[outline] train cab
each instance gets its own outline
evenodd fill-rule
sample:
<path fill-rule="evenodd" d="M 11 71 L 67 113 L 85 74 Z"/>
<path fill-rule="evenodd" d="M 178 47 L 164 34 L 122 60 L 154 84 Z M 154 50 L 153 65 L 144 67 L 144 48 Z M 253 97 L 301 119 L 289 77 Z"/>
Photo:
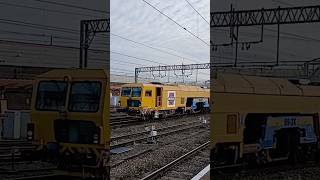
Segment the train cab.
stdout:
<path fill-rule="evenodd" d="M 107 76 L 103 70 L 84 70 L 67 69 L 63 70 L 53 70 L 39 76 L 35 79 L 32 101 L 31 122 L 28 126 L 28 140 L 33 142 L 37 146 L 39 151 L 47 153 L 51 156 L 54 155 L 59 161 L 59 165 L 64 167 L 71 166 L 70 164 L 78 166 L 97 166 L 102 157 L 108 159 L 110 138 L 109 111 L 109 105 L 110 99 Z"/>

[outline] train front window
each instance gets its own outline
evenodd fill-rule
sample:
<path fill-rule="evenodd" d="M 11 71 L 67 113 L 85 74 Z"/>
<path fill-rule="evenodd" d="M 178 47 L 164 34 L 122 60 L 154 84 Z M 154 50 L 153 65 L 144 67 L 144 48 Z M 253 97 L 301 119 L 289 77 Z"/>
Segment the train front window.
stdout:
<path fill-rule="evenodd" d="M 65 108 L 66 95 L 68 87 L 68 86 L 67 82 L 59 81 L 43 81 L 39 83 L 38 87 L 36 105 L 36 109 L 40 110 L 57 111 L 58 111 Z"/>
<path fill-rule="evenodd" d="M 100 98 L 101 90 L 101 83 L 97 82 L 76 82 L 72 84 L 70 97 L 69 104 L 69 111 L 78 112 L 97 112 L 99 109 Z"/>
<path fill-rule="evenodd" d="M 132 88 L 132 97 L 140 97 L 141 95 L 141 88 Z"/>
<path fill-rule="evenodd" d="M 131 95 L 131 88 L 125 87 L 123 88 L 122 89 L 121 95 L 123 96 L 126 96 L 127 97 Z"/>

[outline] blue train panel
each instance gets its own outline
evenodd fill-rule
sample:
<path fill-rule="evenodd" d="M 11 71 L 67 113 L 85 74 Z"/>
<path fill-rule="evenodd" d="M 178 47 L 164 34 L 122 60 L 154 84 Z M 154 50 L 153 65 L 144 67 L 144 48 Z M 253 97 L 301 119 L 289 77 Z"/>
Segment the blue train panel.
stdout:
<path fill-rule="evenodd" d="M 194 98 L 192 102 L 191 108 L 193 111 L 197 111 L 207 108 L 209 108 L 209 100 L 206 98 Z"/>
<path fill-rule="evenodd" d="M 266 125 L 262 128 L 264 128 L 264 133 L 262 137 L 263 137 L 260 141 L 260 148 L 263 149 L 267 149 L 274 148 L 276 141 L 276 140 L 275 136 L 278 130 L 289 128 L 299 128 L 300 132 L 300 143 L 302 144 L 309 143 L 313 143 L 317 142 L 317 139 L 314 131 L 313 124 L 313 117 L 311 116 L 299 116 L 293 117 L 295 116 L 291 117 L 272 117 L 268 118 Z"/>

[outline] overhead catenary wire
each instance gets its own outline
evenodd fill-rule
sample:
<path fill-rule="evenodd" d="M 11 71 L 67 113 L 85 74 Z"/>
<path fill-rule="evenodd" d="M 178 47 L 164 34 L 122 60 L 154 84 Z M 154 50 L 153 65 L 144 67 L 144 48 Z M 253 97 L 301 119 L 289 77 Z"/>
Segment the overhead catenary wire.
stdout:
<path fill-rule="evenodd" d="M 75 37 L 75 38 L 68 37 L 66 36 L 61 36 L 51 35 L 41 34 L 31 33 L 12 31 L 0 30 L 0 32 L 2 32 L 14 34 L 24 35 L 42 37 L 51 37 L 59 39 L 65 39 L 73 41 L 79 41 L 79 39 Z M 199 61 L 193 60 L 189 58 L 184 57 L 173 53 L 171 53 L 167 51 L 162 50 L 158 48 L 153 47 L 149 45 L 144 44 L 130 39 L 124 37 L 113 33 L 110 33 L 113 35 L 120 38 L 137 44 L 153 49 L 161 52 L 164 53 L 184 59 L 189 60 L 193 62 L 197 62 L 200 63 Z M 71 29 L 63 29 L 68 31 L 73 32 L 73 30 Z M 50 40 L 43 41 L 45 40 L 41 40 L 41 42 L 47 42 Z M 64 42 L 62 41 L 54 41 L 57 42 Z M 49 28 L 52 28 L 52 26 L 49 26 Z M 32 24 L 35 25 L 39 25 L 37 24 Z M 96 43 L 99 44 L 101 45 L 101 43 Z M 37 40 L 33 40 L 31 41 L 35 41 Z M 105 45 L 107 44 L 102 44 Z M 67 41 L 66 43 L 68 43 Z"/>
<path fill-rule="evenodd" d="M 77 38 L 73 38 L 69 36 L 59 36 L 55 35 L 43 34 L 36 33 L 22 32 L 16 31 L 0 30 L 0 34 L 9 34 L 22 35 L 27 36 L 42 37 L 49 37 L 67 40 L 72 40 L 72 41 L 76 40 L 79 41 L 79 39 Z"/>
<path fill-rule="evenodd" d="M 155 60 L 147 59 L 139 57 L 137 57 L 135 56 L 122 53 L 110 51 L 113 53 L 124 56 L 136 59 L 143 61 L 146 61 L 154 63 L 159 63 Z M 220 56 L 216 55 L 213 57 L 218 58 L 229 60 L 231 60 L 234 58 L 232 57 Z M 122 61 L 122 62 L 130 64 L 143 65 L 141 64 L 133 63 L 129 61 Z M 241 58 L 239 60 L 247 61 L 251 61 L 254 59 Z M 34 53 L 29 53 L 27 54 L 43 55 L 45 54 L 41 53 L 33 52 Z M 11 53 L 18 53 L 19 51 L 18 52 L 14 50 L 10 50 Z M 54 54 L 50 55 L 48 53 L 48 56 L 52 56 Z M 1 49 L 3 50 L 0 50 L 0 52 L 5 50 Z M 163 64 L 166 65 L 168 64 Z M 38 43 L 37 45 L 39 45 Z M 76 49 L 78 49 L 77 47 Z M 93 51 L 95 51 L 94 49 Z M 106 52 L 105 50 L 104 52 Z M 55 56 L 57 56 L 56 54 Z"/>
<path fill-rule="evenodd" d="M 18 32 L 13 32 L 16 34 L 25 35 L 34 36 L 45 37 L 49 37 L 60 38 L 60 37 L 52 35 L 41 35 L 29 33 L 28 35 L 27 33 L 23 34 Z M 59 30 L 61 33 L 61 30 L 64 32 L 67 32 L 71 34 L 71 31 L 64 29 L 55 29 L 56 27 L 51 26 L 51 27 L 40 26 L 42 27 L 39 29 L 54 30 Z M 38 24 L 31 23 L 29 27 L 36 28 L 34 27 L 38 25 Z M 73 41 L 76 39 L 69 38 L 65 38 L 61 37 L 61 39 L 64 39 Z M 37 41 L 47 42 L 48 41 L 42 40 L 34 40 Z M 17 23 L 21 23 L 23 22 L 14 22 Z M 28 25 L 24 23 L 23 24 L 24 25 Z M 31 7 L 26 7 L 29 8 L 33 8 Z M 61 42 L 65 42 L 63 41 L 58 41 Z M 38 9 L 41 10 L 41 8 Z M 19 24 L 19 25 L 23 25 L 21 24 Z M 67 43 L 66 40 L 65 43 Z M 39 28 L 38 26 L 37 28 Z"/>
<path fill-rule="evenodd" d="M 4 21 L 9 21 L 9 23 L 13 23 L 14 25 L 25 26 L 37 29 L 42 29 L 55 31 L 60 32 L 64 32 L 70 34 L 79 34 L 79 32 L 77 30 L 66 28 L 51 26 L 43 25 L 32 23 L 25 22 L 13 20 L 7 19 L 3 19 L 4 18 L 0 19 L 0 24 L 2 19 L 3 22 Z M 291 36 L 296 37 L 295 40 L 298 36 L 300 39 L 301 40 L 310 40 L 314 42 L 320 42 L 320 40 L 313 38 L 303 36 L 299 36 L 295 34 L 291 33 L 280 32 L 282 33 L 280 34 L 285 34 Z M 270 31 L 274 31 L 271 29 L 266 29 L 266 30 Z M 284 37 L 287 38 L 289 37 Z M 298 38 L 297 40 L 299 40 Z M 185 59 L 187 59 L 186 57 Z"/>
<path fill-rule="evenodd" d="M 79 42 L 79 38 L 76 36 L 63 36 L 55 35 L 35 33 L 24 32 L 12 31 L 4 30 L 0 30 L 0 34 L 12 34 L 22 36 L 27 36 L 43 38 L 54 38 L 53 39 L 55 43 L 56 42 L 61 42 L 77 44 L 77 46 Z M 94 40 L 95 44 L 100 45 L 108 45 L 107 42 L 106 42 L 102 40 Z M 55 41 L 54 39 L 55 39 L 70 40 L 68 41 Z M 30 40 L 33 41 L 37 41 L 34 39 Z M 25 39 L 27 41 L 29 41 L 29 39 Z M 19 38 L 22 40 L 24 40 L 23 39 Z M 43 41 L 43 39 L 42 40 L 39 41 Z M 46 41 L 48 41 L 47 39 Z"/>
<path fill-rule="evenodd" d="M 38 24 L 34 23 L 25 22 L 14 20 L 0 18 L 0 24 L 2 20 L 5 23 L 11 23 L 15 25 L 24 26 L 32 28 L 48 30 L 50 30 L 67 33 L 70 34 L 79 34 L 79 32 L 73 29 L 66 28 L 60 27 L 51 26 Z M 194 62 L 198 62 L 200 61 L 192 60 L 189 58 L 188 58 L 178 55 L 162 50 L 158 48 L 153 47 L 139 42 L 125 38 L 119 35 L 112 33 L 113 35 L 126 40 L 129 41 L 154 49 L 180 58 L 193 61 Z M 75 39 L 73 40 L 78 40 L 76 39 Z"/>
<path fill-rule="evenodd" d="M 88 10 L 86 11 L 96 12 L 109 14 L 109 12 L 104 10 L 93 9 L 91 8 L 79 6 L 74 5 L 65 3 L 51 1 L 45 0 L 33 0 L 36 1 L 44 3 L 56 5 L 61 6 L 72 8 L 77 9 Z"/>
<path fill-rule="evenodd" d="M 113 53 L 128 57 L 133 58 L 144 61 L 150 61 L 148 62 L 159 63 L 156 61 L 152 60 L 143 58 L 130 55 L 117 52 L 110 51 L 112 52 L 110 53 Z M 56 56 L 56 53 L 55 55 L 53 54 L 47 54 L 34 52 L 32 53 L 28 53 L 22 52 L 24 53 L 20 55 L 22 55 L 26 58 L 25 54 L 26 55 L 35 55 L 35 56 L 39 55 L 54 56 L 52 55 Z M 125 63 L 126 65 L 128 64 L 132 64 L 137 65 L 144 66 L 143 64 L 133 63 L 129 61 L 126 61 L 117 60 L 113 61 L 116 63 L 116 61 L 117 61 Z M 19 51 L 13 50 L 8 51 L 0 50 L 0 52 L 12 53 L 16 54 L 20 52 Z M 105 60 L 103 59 L 90 58 L 93 60 L 91 61 L 100 62 L 105 62 Z M 200 74 L 204 74 L 209 75 L 205 73 L 200 73 Z"/>
<path fill-rule="evenodd" d="M 184 27 L 176 21 L 169 16 L 164 13 L 153 5 L 146 1 L 147 0 L 141 0 L 157 11 L 161 14 L 166 17 L 173 22 L 178 26 L 193 36 L 197 39 L 201 41 L 208 46 L 210 46 L 210 44 L 198 36 L 191 32 L 191 31 Z"/>
<path fill-rule="evenodd" d="M 110 51 L 111 53 L 127 57 L 143 61 L 151 62 L 157 64 L 168 65 L 166 64 L 160 63 L 155 60 L 147 59 L 146 58 L 138 57 L 131 55 L 118 52 L 112 51 Z M 16 50 L 4 51 L 4 49 L 1 49 L 0 52 L 13 53 L 17 53 L 20 52 Z M 29 54 L 40 55 L 44 55 L 44 53 L 32 52 L 27 52 L 29 53 L 24 52 L 24 53 Z M 143 65 L 138 63 L 133 63 L 125 61 L 121 61 L 121 62 L 130 63 L 128 64 Z M 66 47 L 69 48 L 79 49 L 80 48 L 70 47 Z M 52 56 L 50 55 L 48 54 L 48 56 Z M 91 50 L 95 51 L 94 49 Z M 39 46 L 39 44 L 36 45 Z M 106 51 L 105 51 L 103 52 L 108 52 Z M 16 43 L 18 43 L 17 41 Z M 56 54 L 55 56 L 57 56 Z"/>
<path fill-rule="evenodd" d="M 195 9 L 193 5 L 187 0 L 185 0 L 197 14 L 210 26 L 210 23 L 201 15 L 199 11 Z"/>
<path fill-rule="evenodd" d="M 36 10 L 49 12 L 53 13 L 64 14 L 80 16 L 93 17 L 98 18 L 102 18 L 105 16 L 99 16 L 92 14 L 87 14 L 75 12 L 69 11 L 65 11 L 52 9 L 39 7 L 25 5 L 12 3 L 10 1 L 10 3 L 6 1 L 0 1 L 0 4 L 13 7 L 17 7 L 21 8 L 30 9 Z"/>
<path fill-rule="evenodd" d="M 122 53 L 113 51 L 110 51 L 111 53 L 116 54 L 123 56 L 125 56 L 131 58 L 145 61 L 150 62 L 157 64 L 168 65 L 168 64 L 161 63 L 156 61 L 144 58 L 138 57 L 135 56 Z"/>
<path fill-rule="evenodd" d="M 187 60 L 194 62 L 200 63 L 202 62 L 192 59 L 172 53 L 171 52 L 160 49 L 160 48 L 149 45 L 133 40 L 119 35 L 113 33 L 109 33 L 112 35 L 125 40 L 133 43 L 138 44 L 142 46 L 144 46 L 151 49 L 167 54 L 177 57 L 182 59 Z"/>
<path fill-rule="evenodd" d="M 21 21 L 8 19 L 0 18 L 0 23 L 6 24 L 10 24 L 22 26 L 33 28 L 35 29 L 50 30 L 61 32 L 72 34 L 73 33 L 79 33 L 78 31 L 71 29 L 59 27 L 52 26 L 46 25 L 44 25 L 33 23 Z"/>
<path fill-rule="evenodd" d="M 153 63 L 157 63 L 158 65 L 158 61 L 157 60 L 153 60 L 144 58 L 138 57 L 131 55 L 126 54 L 118 52 L 113 52 L 113 51 L 111 52 L 117 54 L 132 58 L 144 61 L 152 62 Z M 228 60 L 232 60 L 233 59 L 232 57 L 222 56 L 216 55 L 213 57 L 220 58 Z M 251 60 L 246 58 L 241 58 L 238 60 L 249 61 Z M 74 48 L 78 49 L 78 47 L 68 47 L 69 48 Z M 61 46 L 59 47 L 63 47 L 61 48 L 65 48 L 68 46 Z M 97 49 L 91 49 L 94 51 Z M 103 51 L 105 50 L 101 50 L 99 51 Z M 162 65 L 166 65 L 168 64 L 164 64 Z M 131 61 L 126 61 L 129 62 Z M 17 43 L 16 41 L 15 43 Z M 39 45 L 38 43 L 37 45 Z M 290 55 L 292 55 L 291 53 Z M 309 57 L 308 59 L 310 59 Z"/>

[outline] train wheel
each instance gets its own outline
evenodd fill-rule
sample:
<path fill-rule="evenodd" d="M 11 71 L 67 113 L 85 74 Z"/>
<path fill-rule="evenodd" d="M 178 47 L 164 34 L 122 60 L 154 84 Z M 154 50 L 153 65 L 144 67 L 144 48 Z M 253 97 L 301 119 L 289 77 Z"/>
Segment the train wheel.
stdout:
<path fill-rule="evenodd" d="M 69 168 L 68 161 L 69 163 L 69 158 L 66 156 L 60 156 L 58 160 L 58 169 L 63 169 L 64 170 Z"/>
<path fill-rule="evenodd" d="M 300 135 L 298 130 L 290 130 L 292 131 L 288 131 L 287 134 L 289 146 L 288 151 L 289 149 L 289 161 L 294 162 L 292 163 L 301 162 L 302 160 L 304 155 L 303 154 L 301 146 L 299 145 L 299 141 Z"/>
<path fill-rule="evenodd" d="M 303 161 L 317 160 L 318 152 L 317 153 L 317 148 L 315 144 L 310 144 L 312 145 L 308 145 L 303 147 L 302 148 L 300 155 L 303 157 Z"/>
<path fill-rule="evenodd" d="M 219 144 L 221 145 L 217 145 L 217 150 L 214 156 L 214 160 L 219 164 L 227 165 L 234 164 L 238 163 L 239 161 L 239 145 L 233 144 Z"/>
<path fill-rule="evenodd" d="M 110 167 L 102 167 L 98 169 L 98 174 L 96 179 L 106 180 L 110 180 Z"/>

